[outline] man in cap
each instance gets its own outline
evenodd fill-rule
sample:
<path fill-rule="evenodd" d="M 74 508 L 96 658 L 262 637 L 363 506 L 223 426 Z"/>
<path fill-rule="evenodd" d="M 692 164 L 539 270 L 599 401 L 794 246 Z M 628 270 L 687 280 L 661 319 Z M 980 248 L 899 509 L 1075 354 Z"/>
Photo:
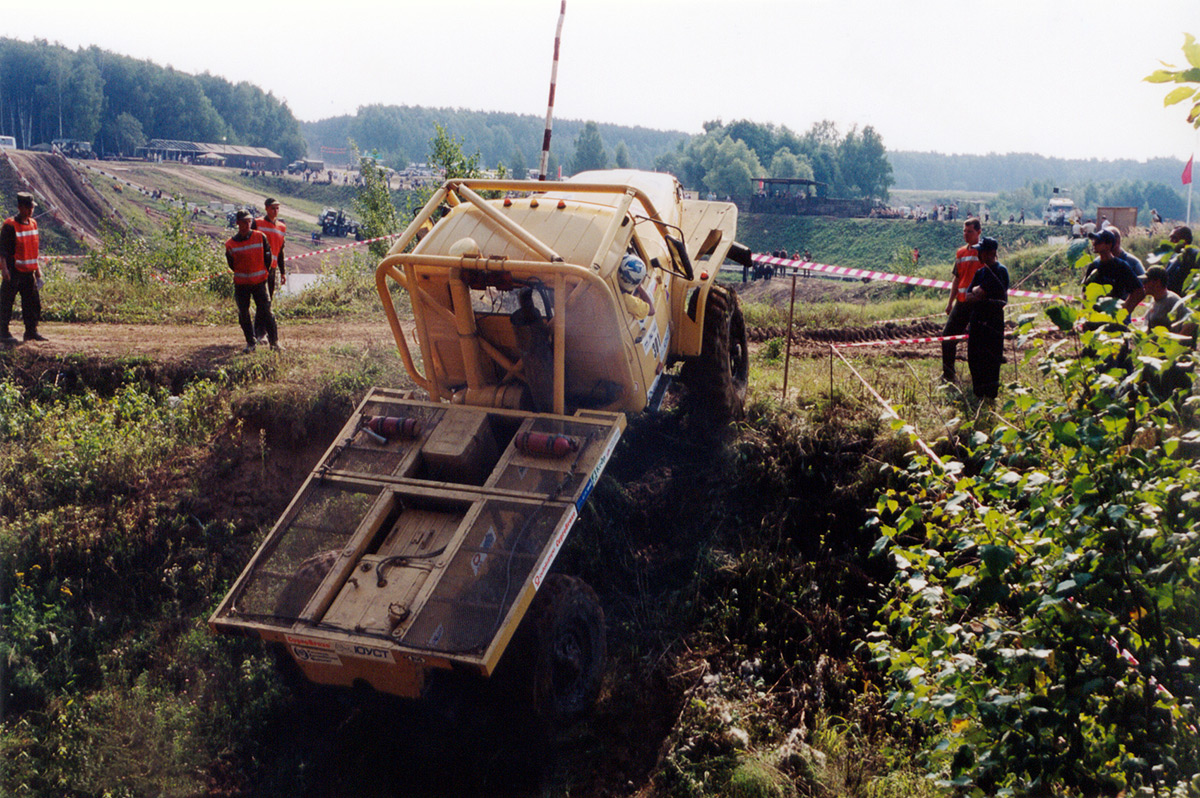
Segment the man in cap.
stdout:
<path fill-rule="evenodd" d="M 1140 259 L 1131 253 L 1123 249 L 1122 244 L 1122 234 L 1119 228 L 1115 226 L 1109 226 L 1108 231 L 1112 233 L 1115 239 L 1113 251 L 1114 257 L 1124 261 L 1128 264 L 1135 275 L 1140 279 L 1144 276 L 1146 272 L 1145 268 Z"/>
<path fill-rule="evenodd" d="M 272 264 L 269 270 L 267 282 L 268 293 L 273 303 L 277 280 L 280 285 L 286 285 L 286 277 L 284 255 L 286 224 L 278 219 L 280 204 L 278 200 L 269 196 L 264 203 L 265 215 L 252 223 L 251 229 L 260 231 L 266 236 L 272 256 Z M 261 341 L 266 336 L 266 330 L 255 324 L 256 339 Z"/>
<path fill-rule="evenodd" d="M 965 245 L 957 250 L 953 270 L 953 278 L 950 295 L 946 308 L 948 318 L 941 336 L 957 336 L 966 332 L 970 319 L 971 308 L 960 304 L 966 296 L 973 277 L 980 264 L 976 248 L 981 236 L 981 226 L 978 218 L 973 216 L 965 220 L 963 228 L 963 237 Z M 957 341 L 942 341 L 942 380 L 952 383 L 955 379 L 955 362 L 957 351 Z"/>
<path fill-rule="evenodd" d="M 1124 301 L 1124 308 L 1131 312 L 1145 295 L 1145 290 L 1128 263 L 1115 257 L 1116 238 L 1111 230 L 1103 229 L 1089 234 L 1096 257 L 1088 267 L 1084 281 L 1085 286 L 1092 283 L 1108 287 L 1108 296 Z"/>
<path fill-rule="evenodd" d="M 1193 235 L 1189 226 L 1177 226 L 1172 232 L 1169 239 L 1174 248 L 1175 254 L 1170 260 L 1166 268 L 1168 277 L 1167 286 L 1169 290 L 1181 295 L 1185 292 L 1190 282 L 1190 276 L 1197 264 L 1197 256 L 1200 251 L 1193 244 Z"/>
<path fill-rule="evenodd" d="M 267 238 L 262 232 L 251 229 L 252 215 L 248 210 L 239 210 L 234 217 L 239 231 L 225 243 L 227 264 L 233 272 L 235 301 L 237 306 L 239 322 L 247 343 L 243 351 L 249 353 L 256 349 L 255 325 L 265 329 L 272 349 L 277 351 L 281 349 L 277 340 L 277 329 L 271 309 L 271 301 L 267 286 L 268 273 L 273 259 Z M 255 318 L 252 324 L 249 309 L 252 298 L 255 305 Z"/>
<path fill-rule="evenodd" d="M 1006 268 L 997 261 L 998 241 L 993 238 L 979 238 L 977 250 L 979 264 L 966 291 L 960 301 L 969 311 L 967 358 L 974 392 L 979 399 L 994 400 L 998 394 L 1004 342 L 1004 313 L 1009 285 L 1009 276 Z"/>
<path fill-rule="evenodd" d="M 25 341 L 44 341 L 48 339 L 38 333 L 37 327 L 41 313 L 39 290 L 42 277 L 38 261 L 39 251 L 38 225 L 32 216 L 36 204 L 31 194 L 21 191 L 17 196 L 17 215 L 5 220 L 0 231 L 0 337 L 0 343 L 10 344 L 17 343 L 9 329 L 15 298 L 19 294 L 21 298 Z"/>

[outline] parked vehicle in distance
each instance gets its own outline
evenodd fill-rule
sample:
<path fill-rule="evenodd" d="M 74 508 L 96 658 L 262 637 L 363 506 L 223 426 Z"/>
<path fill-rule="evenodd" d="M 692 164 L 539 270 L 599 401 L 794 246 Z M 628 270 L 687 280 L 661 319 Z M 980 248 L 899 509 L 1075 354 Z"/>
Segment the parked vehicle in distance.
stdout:
<path fill-rule="evenodd" d="M 1076 209 L 1074 202 L 1070 198 L 1060 197 L 1053 197 L 1049 202 L 1043 213 L 1043 221 L 1045 225 L 1060 226 L 1065 226 L 1071 223 L 1073 214 Z"/>
<path fill-rule="evenodd" d="M 300 159 L 293 162 L 286 167 L 289 174 L 301 174 L 309 172 L 320 172 L 325 170 L 324 162 L 320 160 L 308 159 Z"/>
<path fill-rule="evenodd" d="M 52 140 L 51 145 L 66 157 L 81 159 L 95 159 L 96 156 L 92 148 L 91 142 L 71 139 L 60 138 Z"/>
<path fill-rule="evenodd" d="M 4 136 L 0 136 L 0 150 L 13 150 L 17 149 L 15 137 L 6 135 Z"/>

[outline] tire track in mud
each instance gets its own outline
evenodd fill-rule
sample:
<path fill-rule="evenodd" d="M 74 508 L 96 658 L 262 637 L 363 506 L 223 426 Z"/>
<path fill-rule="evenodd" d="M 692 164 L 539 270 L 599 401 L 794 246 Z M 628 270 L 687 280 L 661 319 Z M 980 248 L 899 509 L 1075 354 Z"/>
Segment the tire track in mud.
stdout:
<path fill-rule="evenodd" d="M 794 344 L 812 343 L 817 344 L 880 341 L 895 339 L 927 337 L 939 335 L 943 327 L 941 323 L 929 321 L 914 324 L 900 325 L 892 323 L 860 327 L 818 328 L 794 327 L 791 339 Z M 750 341 L 761 342 L 776 338 L 783 338 L 786 334 L 786 325 L 773 326 L 769 325 L 749 328 L 748 335 Z"/>

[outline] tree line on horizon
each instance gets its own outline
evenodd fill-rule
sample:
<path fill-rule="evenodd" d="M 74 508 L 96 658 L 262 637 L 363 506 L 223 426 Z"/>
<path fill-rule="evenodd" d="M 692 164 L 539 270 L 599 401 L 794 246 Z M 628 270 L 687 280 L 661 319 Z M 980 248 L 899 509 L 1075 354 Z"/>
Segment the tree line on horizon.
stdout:
<path fill-rule="evenodd" d="M 284 101 L 248 82 L 233 83 L 211 74 L 194 75 L 94 47 L 73 50 L 41 40 L 29 42 L 0 37 L 0 134 L 13 135 L 22 149 L 63 137 L 91 142 L 100 155 L 131 155 L 151 137 L 269 147 L 288 161 L 307 155 L 319 157 L 323 147 L 348 151 L 353 145 L 396 169 L 427 158 L 427 147 L 438 124 L 480 155 L 481 165 L 521 177 L 538 165 L 544 122 L 540 115 L 374 104 L 359 107 L 355 114 L 299 123 Z M 890 189 L 1002 192 L 1005 205 L 1032 208 L 1045 201 L 1042 182 L 1067 188 L 1089 200 L 1135 205 L 1173 215 L 1184 199 L 1175 188 L 1183 163 L 1167 157 L 1148 161 L 1051 158 L 1028 153 L 972 155 L 887 151 L 879 133 L 871 126 L 840 132 L 832 121 L 820 121 L 801 134 L 782 126 L 745 120 L 706 122 L 700 134 L 565 119 L 555 120 L 550 163 L 552 177 L 561 165 L 565 174 L 614 166 L 670 171 L 690 190 L 740 197 L 755 191 L 754 177 L 805 178 L 816 181 L 827 196 L 887 199 Z"/>
<path fill-rule="evenodd" d="M 29 148 L 61 138 L 91 142 L 100 155 L 131 155 L 149 139 L 158 138 L 267 147 L 288 160 L 303 157 L 305 146 L 298 123 L 286 103 L 248 82 L 233 83 L 205 72 L 198 76 L 94 47 L 73 50 L 42 40 L 29 42 L 0 37 L 0 134 L 14 136 L 20 148 Z"/>

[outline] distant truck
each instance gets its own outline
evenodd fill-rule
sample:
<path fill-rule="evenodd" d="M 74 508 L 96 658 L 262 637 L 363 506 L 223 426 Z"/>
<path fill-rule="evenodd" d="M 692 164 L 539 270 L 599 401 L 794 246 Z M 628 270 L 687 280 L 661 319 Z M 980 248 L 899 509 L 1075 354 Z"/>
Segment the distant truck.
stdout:
<path fill-rule="evenodd" d="M 325 166 L 323 160 L 305 159 L 300 159 L 293 162 L 286 167 L 289 174 L 300 174 L 312 172 L 320 172 L 325 170 Z"/>
<path fill-rule="evenodd" d="M 1063 197 L 1053 197 L 1049 202 L 1043 213 L 1043 223 L 1051 226 L 1066 226 L 1070 224 L 1076 208 L 1072 199 Z"/>
<path fill-rule="evenodd" d="M 352 219 L 341 210 L 336 210 L 332 208 L 326 208 L 318 218 L 318 223 L 321 227 L 322 235 L 339 237 L 352 236 L 358 241 L 363 239 L 360 224 Z"/>
<path fill-rule="evenodd" d="M 80 159 L 95 159 L 96 156 L 92 148 L 91 142 L 61 138 L 52 140 L 51 145 L 66 157 Z"/>

